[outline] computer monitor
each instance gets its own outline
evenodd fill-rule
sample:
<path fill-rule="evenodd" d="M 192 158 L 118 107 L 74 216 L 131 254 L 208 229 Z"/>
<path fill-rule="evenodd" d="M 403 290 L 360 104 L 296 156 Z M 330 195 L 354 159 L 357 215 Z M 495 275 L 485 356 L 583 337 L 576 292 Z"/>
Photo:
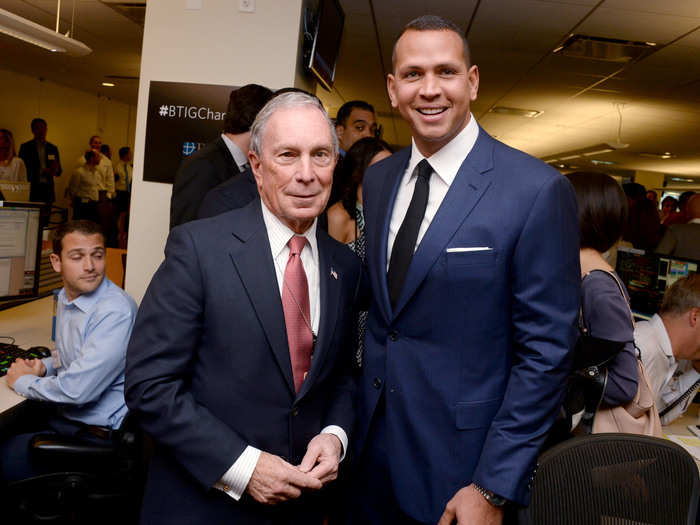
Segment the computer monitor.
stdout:
<path fill-rule="evenodd" d="M 39 266 L 41 251 L 40 218 L 41 203 L 35 203 L 0 201 L 0 300 L 31 297 L 38 295 L 39 273 Z"/>
<path fill-rule="evenodd" d="M 672 285 L 678 279 L 698 272 L 700 261 L 653 253 L 646 253 L 642 250 L 623 247 L 618 247 L 616 271 L 626 286 L 630 296 L 632 310 L 641 317 L 649 317 L 658 312 L 666 289 Z"/>

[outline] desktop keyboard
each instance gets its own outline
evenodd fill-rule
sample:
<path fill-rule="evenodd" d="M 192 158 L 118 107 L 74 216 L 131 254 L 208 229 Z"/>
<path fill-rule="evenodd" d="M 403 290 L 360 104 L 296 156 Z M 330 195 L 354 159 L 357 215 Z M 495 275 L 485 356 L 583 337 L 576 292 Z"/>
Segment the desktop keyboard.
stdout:
<path fill-rule="evenodd" d="M 16 359 L 23 359 L 42 358 L 47 357 L 51 353 L 43 347 L 33 347 L 29 349 L 24 349 L 12 344 L 0 343 L 0 377 L 6 375 L 8 369 L 14 361 Z"/>

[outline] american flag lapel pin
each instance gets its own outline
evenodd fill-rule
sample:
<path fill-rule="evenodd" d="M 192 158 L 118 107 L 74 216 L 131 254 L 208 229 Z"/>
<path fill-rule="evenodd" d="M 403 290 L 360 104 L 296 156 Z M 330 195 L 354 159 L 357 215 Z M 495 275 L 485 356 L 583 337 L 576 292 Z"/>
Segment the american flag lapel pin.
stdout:
<path fill-rule="evenodd" d="M 338 279 L 338 275 L 336 271 L 331 267 L 330 275 L 335 279 L 337 280 Z"/>

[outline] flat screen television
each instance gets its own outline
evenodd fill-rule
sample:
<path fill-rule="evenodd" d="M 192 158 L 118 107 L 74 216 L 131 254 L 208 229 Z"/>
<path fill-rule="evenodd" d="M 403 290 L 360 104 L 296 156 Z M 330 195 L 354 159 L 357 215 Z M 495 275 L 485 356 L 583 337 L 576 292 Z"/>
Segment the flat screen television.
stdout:
<path fill-rule="evenodd" d="M 317 19 L 309 61 L 307 67 L 313 73 L 324 88 L 330 91 L 333 86 L 345 16 L 339 0 L 320 0 Z"/>

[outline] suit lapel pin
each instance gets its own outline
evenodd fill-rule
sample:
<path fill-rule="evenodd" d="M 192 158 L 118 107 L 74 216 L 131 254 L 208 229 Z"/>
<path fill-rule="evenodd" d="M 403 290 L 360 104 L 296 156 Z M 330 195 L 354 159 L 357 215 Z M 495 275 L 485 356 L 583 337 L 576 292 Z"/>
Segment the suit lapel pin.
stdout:
<path fill-rule="evenodd" d="M 335 279 L 337 280 L 338 279 L 338 275 L 336 271 L 331 267 L 330 275 Z"/>

